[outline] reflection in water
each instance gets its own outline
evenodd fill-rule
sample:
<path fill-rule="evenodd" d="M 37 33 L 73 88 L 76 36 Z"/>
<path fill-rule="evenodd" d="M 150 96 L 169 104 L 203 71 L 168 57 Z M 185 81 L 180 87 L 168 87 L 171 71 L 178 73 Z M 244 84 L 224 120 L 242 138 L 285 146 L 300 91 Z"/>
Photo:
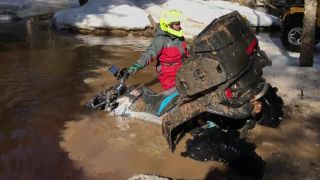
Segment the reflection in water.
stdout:
<path fill-rule="evenodd" d="M 81 105 L 80 101 L 83 94 L 87 92 L 88 88 L 83 79 L 87 77 L 95 77 L 97 74 L 90 71 L 100 66 L 106 65 L 101 61 L 107 54 L 100 46 L 76 46 L 77 42 L 73 36 L 58 36 L 50 30 L 47 22 L 43 22 L 21 21 L 16 24 L 9 24 L 0 27 L 0 55 L 1 59 L 0 74 L 0 161 L 0 179 L 17 179 L 22 177 L 26 179 L 78 179 L 81 175 L 82 171 L 74 169 L 71 162 L 67 157 L 67 153 L 62 150 L 59 145 L 60 132 L 63 127 L 65 121 L 74 120 L 81 111 Z"/>

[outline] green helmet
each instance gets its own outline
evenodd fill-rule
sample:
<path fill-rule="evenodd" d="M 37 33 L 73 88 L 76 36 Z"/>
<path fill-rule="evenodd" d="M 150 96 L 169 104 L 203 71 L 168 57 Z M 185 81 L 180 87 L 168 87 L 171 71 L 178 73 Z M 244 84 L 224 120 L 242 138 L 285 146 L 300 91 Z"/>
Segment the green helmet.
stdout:
<path fill-rule="evenodd" d="M 174 22 L 181 22 L 183 19 L 183 15 L 180 11 L 176 10 L 169 10 L 162 13 L 160 19 L 160 27 L 163 31 L 178 37 L 182 37 L 183 35 L 183 30 L 178 30 L 180 31 L 175 30 L 170 27 L 170 24 Z"/>

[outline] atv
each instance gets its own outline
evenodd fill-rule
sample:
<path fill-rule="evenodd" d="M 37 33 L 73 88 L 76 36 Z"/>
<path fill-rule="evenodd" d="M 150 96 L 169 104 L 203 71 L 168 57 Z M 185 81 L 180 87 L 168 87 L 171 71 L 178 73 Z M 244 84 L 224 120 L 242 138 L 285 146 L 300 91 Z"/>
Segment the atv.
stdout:
<path fill-rule="evenodd" d="M 208 123 L 224 131 L 240 131 L 245 135 L 248 129 L 253 128 L 256 123 L 273 127 L 277 127 L 282 119 L 283 114 L 282 109 L 283 103 L 281 98 L 276 94 L 277 89 L 273 87 L 262 78 L 263 68 L 271 64 L 271 62 L 263 51 L 260 50 L 258 41 L 255 35 L 248 25 L 245 19 L 236 11 L 235 11 L 212 21 L 204 30 L 197 35 L 190 48 L 191 57 L 185 60 L 183 65 L 178 72 L 176 78 L 176 87 L 159 94 L 156 93 L 146 87 L 135 88 L 126 86 L 125 78 L 119 78 L 119 83 L 112 86 L 100 92 L 91 99 L 87 104 L 89 108 L 103 110 L 109 112 L 117 116 L 122 116 L 131 117 L 163 125 L 162 126 L 162 132 L 171 150 L 174 151 L 176 145 L 184 134 L 189 130 L 198 126 L 202 126 Z M 117 78 L 121 69 L 113 65 L 108 69 Z M 199 118 L 205 120 L 199 121 Z"/>

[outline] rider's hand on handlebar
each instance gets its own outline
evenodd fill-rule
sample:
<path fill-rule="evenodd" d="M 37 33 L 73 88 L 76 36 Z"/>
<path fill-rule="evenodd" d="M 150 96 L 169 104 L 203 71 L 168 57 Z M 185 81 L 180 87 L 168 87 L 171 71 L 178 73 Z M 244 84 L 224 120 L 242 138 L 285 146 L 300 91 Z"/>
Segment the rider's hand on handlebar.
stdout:
<path fill-rule="evenodd" d="M 120 79 L 124 80 L 128 79 L 128 77 L 132 76 L 134 74 L 139 70 L 143 68 L 142 67 L 141 65 L 136 63 L 137 64 L 134 64 L 128 68 L 124 68 L 120 70 L 117 76 L 117 79 L 120 80 Z"/>
<path fill-rule="evenodd" d="M 128 70 L 130 69 L 126 68 L 122 68 L 124 69 L 121 69 L 117 75 L 117 79 L 120 80 L 124 80 L 125 82 L 126 78 L 127 80 L 130 75 L 130 72 Z"/>

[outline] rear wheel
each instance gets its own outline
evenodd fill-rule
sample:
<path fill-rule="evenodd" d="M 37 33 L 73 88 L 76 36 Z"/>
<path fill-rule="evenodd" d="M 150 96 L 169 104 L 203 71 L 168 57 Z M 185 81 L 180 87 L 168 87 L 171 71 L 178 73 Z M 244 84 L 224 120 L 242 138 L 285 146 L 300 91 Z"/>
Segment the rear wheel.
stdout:
<path fill-rule="evenodd" d="M 298 20 L 291 20 L 290 22 L 286 23 L 284 27 L 283 26 L 282 37 L 282 42 L 285 47 L 289 50 L 291 51 L 298 52 L 300 51 L 301 38 L 302 32 L 302 21 Z"/>
<path fill-rule="evenodd" d="M 282 98 L 277 95 L 277 88 L 270 86 L 269 89 L 265 95 L 261 98 L 262 106 L 262 111 L 255 117 L 258 124 L 269 127 L 273 127 L 274 128 L 278 126 L 282 120 L 283 118 L 283 102 Z"/>

